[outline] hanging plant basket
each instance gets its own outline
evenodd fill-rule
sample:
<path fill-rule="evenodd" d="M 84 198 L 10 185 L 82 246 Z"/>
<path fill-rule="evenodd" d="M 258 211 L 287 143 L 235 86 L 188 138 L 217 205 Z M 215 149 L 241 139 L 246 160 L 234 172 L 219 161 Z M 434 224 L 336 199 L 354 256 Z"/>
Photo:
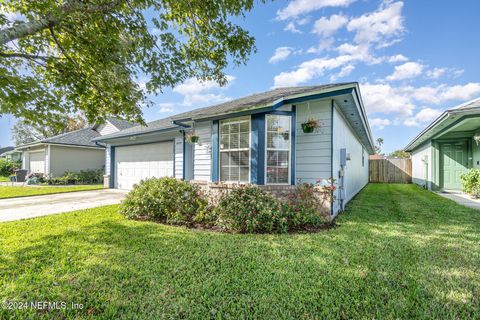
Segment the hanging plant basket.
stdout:
<path fill-rule="evenodd" d="M 304 133 L 312 133 L 321 126 L 318 120 L 311 118 L 306 121 L 307 122 L 302 123 L 302 129 Z"/>
<path fill-rule="evenodd" d="M 478 133 L 477 133 L 473 136 L 473 140 L 475 141 L 477 146 L 479 145 L 480 141 L 480 134 Z"/>
<path fill-rule="evenodd" d="M 188 135 L 187 138 L 187 142 L 192 143 L 190 144 L 195 144 L 199 142 L 199 138 L 200 139 L 198 135 L 192 134 L 193 135 Z"/>

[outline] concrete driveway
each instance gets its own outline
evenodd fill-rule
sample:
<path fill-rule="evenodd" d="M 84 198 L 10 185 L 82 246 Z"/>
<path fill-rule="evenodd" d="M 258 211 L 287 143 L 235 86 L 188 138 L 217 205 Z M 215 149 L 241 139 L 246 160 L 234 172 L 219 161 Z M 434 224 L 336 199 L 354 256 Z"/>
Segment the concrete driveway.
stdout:
<path fill-rule="evenodd" d="M 128 192 L 124 190 L 110 189 L 101 189 L 103 190 L 80 191 L 76 192 L 24 197 L 5 199 L 0 199 L 0 222 L 5 221 L 11 221 L 60 213 L 120 203 Z"/>

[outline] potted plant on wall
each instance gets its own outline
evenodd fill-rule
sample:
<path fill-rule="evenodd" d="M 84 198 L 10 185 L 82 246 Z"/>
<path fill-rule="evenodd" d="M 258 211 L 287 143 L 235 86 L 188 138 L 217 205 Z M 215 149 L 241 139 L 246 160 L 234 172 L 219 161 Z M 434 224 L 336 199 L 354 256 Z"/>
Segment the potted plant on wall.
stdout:
<path fill-rule="evenodd" d="M 313 133 L 316 129 L 320 128 L 320 124 L 319 120 L 313 118 L 309 118 L 306 122 L 302 123 L 302 129 L 304 133 Z"/>
<path fill-rule="evenodd" d="M 188 134 L 187 134 L 186 138 L 187 142 L 191 144 L 195 144 L 199 142 L 199 136 L 197 135 L 193 132 Z"/>

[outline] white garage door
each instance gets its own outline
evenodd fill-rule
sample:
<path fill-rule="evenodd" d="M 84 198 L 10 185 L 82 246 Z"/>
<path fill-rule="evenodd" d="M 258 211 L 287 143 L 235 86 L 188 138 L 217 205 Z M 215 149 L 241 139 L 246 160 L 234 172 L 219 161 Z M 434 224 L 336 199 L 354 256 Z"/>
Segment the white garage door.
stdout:
<path fill-rule="evenodd" d="M 45 156 L 46 156 L 44 151 L 40 151 L 42 152 L 31 152 L 29 153 L 30 163 L 30 172 L 39 173 L 45 173 Z"/>
<path fill-rule="evenodd" d="M 159 143 L 120 147 L 115 147 L 115 169 L 116 175 L 115 184 L 116 188 L 123 189 L 130 189 L 141 180 L 153 177 L 158 177 L 173 176 L 174 168 L 173 142 L 163 142 Z"/>

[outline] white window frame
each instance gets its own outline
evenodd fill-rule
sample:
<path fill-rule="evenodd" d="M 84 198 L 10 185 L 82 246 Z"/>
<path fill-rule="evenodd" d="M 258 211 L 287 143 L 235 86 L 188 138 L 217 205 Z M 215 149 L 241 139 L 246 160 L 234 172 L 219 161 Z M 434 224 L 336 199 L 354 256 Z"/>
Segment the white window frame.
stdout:
<path fill-rule="evenodd" d="M 292 155 L 292 131 L 293 127 L 292 123 L 293 119 L 292 115 L 278 114 L 265 114 L 265 152 L 264 175 L 264 179 L 265 185 L 291 185 L 291 180 L 292 160 L 293 162 Z M 277 117 L 275 116 L 283 117 L 281 116 L 290 118 L 289 141 L 289 148 L 287 149 L 268 148 L 268 117 Z M 289 153 L 288 160 L 289 158 L 288 165 L 288 183 L 269 183 L 267 178 L 268 158 L 268 151 L 288 151 Z"/>
<path fill-rule="evenodd" d="M 219 121 L 218 136 L 218 177 L 220 182 L 231 183 L 251 183 L 251 154 L 252 132 L 252 125 L 250 115 L 245 117 L 231 118 Z M 220 180 L 222 179 L 221 172 L 222 167 L 221 158 L 221 152 L 242 151 L 246 151 L 247 148 L 228 149 L 222 150 L 220 144 L 221 146 L 221 128 L 222 124 L 234 124 L 238 123 L 239 124 L 244 122 L 249 122 L 249 131 L 248 136 L 249 134 L 248 148 L 248 181 L 246 182 L 238 180 L 239 181 L 225 180 L 227 181 Z M 240 177 L 240 171 L 239 173 L 239 179 Z"/>

